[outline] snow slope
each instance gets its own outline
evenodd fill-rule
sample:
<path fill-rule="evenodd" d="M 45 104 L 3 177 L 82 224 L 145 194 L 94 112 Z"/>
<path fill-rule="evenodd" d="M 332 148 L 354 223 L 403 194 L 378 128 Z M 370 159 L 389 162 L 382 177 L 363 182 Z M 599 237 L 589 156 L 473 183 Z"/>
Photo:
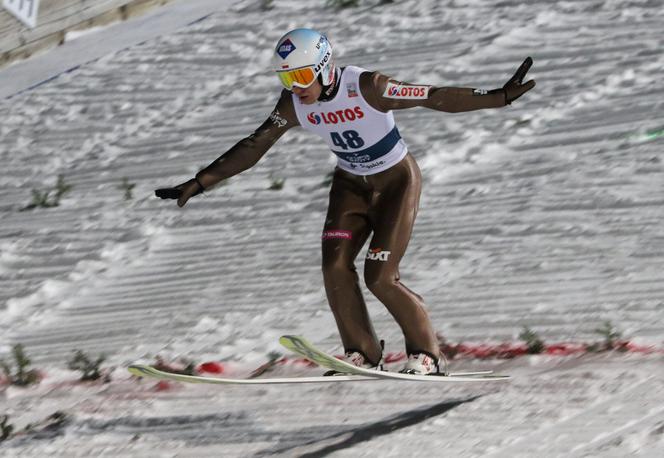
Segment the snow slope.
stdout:
<path fill-rule="evenodd" d="M 272 45 L 286 29 L 309 25 L 327 31 L 342 64 L 355 64 L 420 83 L 491 88 L 502 85 L 528 54 L 537 87 L 509 108 L 451 115 L 419 109 L 395 113 L 400 129 L 423 170 L 424 188 L 418 221 L 402 270 L 403 282 L 426 298 L 435 327 L 451 342 L 514 342 L 525 325 L 549 341 L 591 341 L 602 323 L 609 320 L 636 344 L 664 348 L 664 231 L 663 98 L 658 84 L 664 67 L 663 6 L 659 1 L 584 0 L 577 2 L 407 1 L 336 11 L 319 2 L 276 1 L 274 10 L 262 11 L 259 2 L 174 2 L 202 7 L 184 23 L 175 9 L 141 19 L 141 29 L 151 32 L 146 42 L 133 40 L 92 56 L 63 48 L 0 72 L 0 78 L 54 79 L 23 93 L 24 85 L 3 93 L 0 156 L 3 167 L 0 177 L 0 355 L 19 342 L 47 376 L 38 388 L 1 387 L 2 409 L 18 429 L 63 410 L 67 420 L 41 433 L 16 437 L 0 445 L 7 456 L 583 456 L 660 456 L 664 450 L 663 353 L 525 357 L 509 361 L 457 361 L 456 368 L 492 367 L 515 376 L 505 385 L 438 387 L 392 383 L 256 388 L 183 386 L 155 392 L 154 383 L 131 381 L 121 366 L 139 359 L 190 357 L 198 361 L 223 360 L 236 375 L 264 363 L 281 333 L 304 334 L 330 351 L 340 352 L 333 319 L 327 308 L 320 273 L 319 237 L 327 201 L 325 177 L 335 164 L 321 141 L 301 131 L 289 132 L 256 167 L 182 208 L 153 198 L 153 188 L 182 182 L 260 124 L 277 101 L 278 82 L 268 69 Z M 73 349 L 106 353 L 115 369 L 112 384 L 79 385 L 64 367 Z M 53 189 L 59 175 L 72 187 L 57 207 L 22 211 L 31 201 L 31 190 Z M 401 351 L 400 332 L 379 303 L 368 297 L 376 327 L 390 351 Z M 67 43 L 82 47 L 100 42 L 110 27 Z M 124 200 L 124 179 L 135 185 L 132 200 Z M 293 363 L 278 371 L 316 373 Z M 285 178 L 283 191 L 268 189 L 274 178 Z"/>

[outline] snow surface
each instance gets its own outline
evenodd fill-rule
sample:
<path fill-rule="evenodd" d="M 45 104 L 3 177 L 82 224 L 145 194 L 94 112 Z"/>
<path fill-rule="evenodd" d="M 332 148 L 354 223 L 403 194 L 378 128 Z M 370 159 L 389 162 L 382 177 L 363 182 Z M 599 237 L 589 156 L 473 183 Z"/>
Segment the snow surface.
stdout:
<path fill-rule="evenodd" d="M 475 0 L 368 2 L 358 9 L 335 11 L 317 2 L 275 1 L 275 8 L 264 12 L 259 1 L 179 1 L 134 20 L 82 36 L 53 51 L 0 71 L 2 97 L 0 201 L 0 355 L 7 356 L 13 343 L 21 343 L 46 378 L 35 388 L 0 387 L 1 411 L 18 430 L 61 410 L 67 421 L 0 443 L 2 456 L 483 456 L 662 456 L 664 452 L 664 238 L 663 91 L 659 86 L 664 65 L 664 6 L 660 0 L 505 1 L 497 3 Z M 539 355 L 507 360 L 455 360 L 454 370 L 489 368 L 514 375 L 508 384 L 437 386 L 386 382 L 316 386 L 229 387 L 178 385 L 160 391 L 154 382 L 132 380 L 123 367 L 130 362 L 180 358 L 224 362 L 229 375 L 240 376 L 265 362 L 282 334 L 303 334 L 331 352 L 341 351 L 333 319 L 326 305 L 320 270 L 319 236 L 327 203 L 325 176 L 335 163 L 321 141 L 301 131 L 289 132 L 256 167 L 181 208 L 153 197 L 154 188 L 182 182 L 264 121 L 279 95 L 278 82 L 269 70 L 270 50 L 282 32 L 301 25 L 327 30 L 341 64 L 356 64 L 419 83 L 490 88 L 502 85 L 527 55 L 533 56 L 537 87 L 509 108 L 457 114 L 412 110 L 395 113 L 401 131 L 423 169 L 424 189 L 417 224 L 401 270 L 404 283 L 425 297 L 437 330 L 450 342 L 514 342 L 525 325 L 550 342 L 597 341 L 595 330 L 608 320 L 633 342 L 661 350 L 650 353 L 613 353 L 566 356 Z M 79 384 L 65 364 L 75 349 L 108 354 L 113 383 Z M 379 303 L 367 296 L 376 327 L 392 353 L 402 350 L 401 333 Z M 54 208 L 21 211 L 31 202 L 31 190 L 52 190 L 60 174 L 72 188 Z M 274 371 L 278 375 L 321 372 L 292 362 Z M 134 184 L 132 200 L 124 201 L 123 179 Z M 273 178 L 286 178 L 283 191 L 268 190 Z"/>

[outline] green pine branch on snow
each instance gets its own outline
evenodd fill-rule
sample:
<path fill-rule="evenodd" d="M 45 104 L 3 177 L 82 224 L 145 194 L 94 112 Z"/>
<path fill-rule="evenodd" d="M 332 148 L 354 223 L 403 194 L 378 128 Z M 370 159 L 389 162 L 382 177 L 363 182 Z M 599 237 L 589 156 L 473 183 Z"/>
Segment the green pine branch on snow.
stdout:
<path fill-rule="evenodd" d="M 134 184 L 136 183 L 130 183 L 127 177 L 123 177 L 123 181 L 122 182 L 118 187 L 119 190 L 124 191 L 124 199 L 125 201 L 132 200 L 133 198 L 133 190 L 136 185 Z"/>
<path fill-rule="evenodd" d="M 355 7 L 359 6 L 359 0 L 327 0 L 326 5 L 326 6 L 331 7 L 337 8 L 338 9 Z"/>
<path fill-rule="evenodd" d="M 81 350 L 77 350 L 68 363 L 69 370 L 82 371 L 81 381 L 92 381 L 97 380 L 102 377 L 101 365 L 106 359 L 105 355 L 101 354 L 95 359 L 91 358 Z"/>
<path fill-rule="evenodd" d="M 31 210 L 37 208 L 51 208 L 59 206 L 61 198 L 72 189 L 72 185 L 66 183 L 63 176 L 59 175 L 54 188 L 50 190 L 40 191 L 42 190 L 32 189 L 32 202 L 20 210 L 23 211 Z"/>
<path fill-rule="evenodd" d="M 12 354 L 15 362 L 15 369 L 7 362 L 0 360 L 0 366 L 10 384 L 18 386 L 28 386 L 39 382 L 39 375 L 37 371 L 33 369 L 28 369 L 31 363 L 30 359 L 26 356 L 23 346 L 20 344 L 16 344 L 13 348 Z"/>
<path fill-rule="evenodd" d="M 527 352 L 530 354 L 538 354 L 544 352 L 545 345 L 542 339 L 538 335 L 538 334 L 531 330 L 528 326 L 524 326 L 522 331 L 519 335 L 519 339 L 525 342 L 527 346 Z"/>
<path fill-rule="evenodd" d="M 615 328 L 615 326 L 608 320 L 603 323 L 601 327 L 595 329 L 594 333 L 603 337 L 603 342 L 592 344 L 588 347 L 588 351 L 607 351 L 614 350 L 625 351 L 627 350 L 626 346 L 627 342 L 622 339 L 622 332 Z"/>
<path fill-rule="evenodd" d="M 11 435 L 15 427 L 11 424 L 9 424 L 9 415 L 3 415 L 0 419 L 0 442 L 8 439 Z"/>

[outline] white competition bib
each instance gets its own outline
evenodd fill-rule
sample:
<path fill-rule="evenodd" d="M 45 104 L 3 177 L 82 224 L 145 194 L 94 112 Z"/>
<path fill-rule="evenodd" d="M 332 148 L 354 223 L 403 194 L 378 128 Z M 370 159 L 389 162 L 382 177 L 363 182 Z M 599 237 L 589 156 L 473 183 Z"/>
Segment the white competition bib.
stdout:
<path fill-rule="evenodd" d="M 370 106 L 362 96 L 359 89 L 359 75 L 367 70 L 354 66 L 347 66 L 342 73 L 337 94 L 332 100 L 308 105 L 302 104 L 296 94 L 292 95 L 296 114 L 301 126 L 323 138 L 338 159 L 337 164 L 339 168 L 356 175 L 369 175 L 384 171 L 400 161 L 407 153 L 407 148 L 396 127 L 392 112 L 383 113 Z"/>

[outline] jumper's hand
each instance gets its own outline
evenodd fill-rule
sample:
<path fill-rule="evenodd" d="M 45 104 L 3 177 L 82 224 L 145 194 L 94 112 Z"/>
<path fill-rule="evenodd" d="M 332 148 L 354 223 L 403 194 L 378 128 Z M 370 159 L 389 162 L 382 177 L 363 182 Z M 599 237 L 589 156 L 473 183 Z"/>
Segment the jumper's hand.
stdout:
<path fill-rule="evenodd" d="M 172 188 L 163 188 L 155 190 L 155 195 L 163 199 L 178 199 L 177 205 L 182 208 L 190 198 L 203 192 L 203 187 L 196 178 L 194 178 Z"/>
<path fill-rule="evenodd" d="M 509 81 L 502 87 L 505 92 L 506 104 L 511 104 L 511 102 L 517 99 L 526 92 L 532 89 L 536 84 L 534 80 L 530 80 L 523 84 L 523 80 L 533 63 L 532 57 L 527 57 Z"/>
<path fill-rule="evenodd" d="M 170 188 L 162 188 L 155 190 L 155 195 L 162 199 L 179 199 L 182 193 L 182 191 L 176 187 Z"/>

